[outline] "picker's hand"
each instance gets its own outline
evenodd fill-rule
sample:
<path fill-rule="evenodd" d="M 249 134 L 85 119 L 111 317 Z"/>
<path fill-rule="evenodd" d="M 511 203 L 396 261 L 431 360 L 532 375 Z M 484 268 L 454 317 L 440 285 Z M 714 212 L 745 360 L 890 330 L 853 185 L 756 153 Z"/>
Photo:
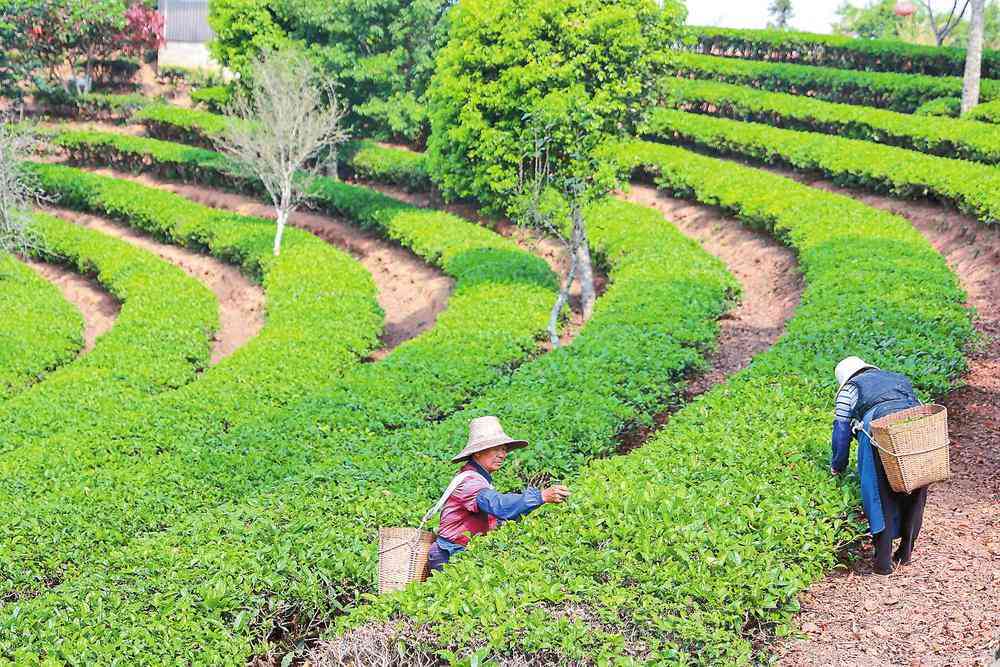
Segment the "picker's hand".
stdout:
<path fill-rule="evenodd" d="M 570 490 L 566 487 L 562 485 L 555 485 L 542 490 L 542 498 L 545 503 L 553 503 L 558 504 L 563 502 L 570 496 Z"/>

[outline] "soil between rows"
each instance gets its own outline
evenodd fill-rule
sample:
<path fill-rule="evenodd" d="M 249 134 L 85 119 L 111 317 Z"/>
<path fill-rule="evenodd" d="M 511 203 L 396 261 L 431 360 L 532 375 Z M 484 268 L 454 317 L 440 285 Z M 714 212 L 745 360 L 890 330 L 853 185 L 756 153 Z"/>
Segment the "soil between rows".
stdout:
<path fill-rule="evenodd" d="M 66 300 L 73 304 L 81 312 L 84 322 L 84 344 L 80 351 L 81 355 L 90 351 L 95 347 L 96 339 L 111 329 L 117 319 L 121 306 L 119 302 L 95 281 L 61 265 L 34 260 L 28 260 L 24 262 L 43 278 L 54 284 L 60 291 Z"/>

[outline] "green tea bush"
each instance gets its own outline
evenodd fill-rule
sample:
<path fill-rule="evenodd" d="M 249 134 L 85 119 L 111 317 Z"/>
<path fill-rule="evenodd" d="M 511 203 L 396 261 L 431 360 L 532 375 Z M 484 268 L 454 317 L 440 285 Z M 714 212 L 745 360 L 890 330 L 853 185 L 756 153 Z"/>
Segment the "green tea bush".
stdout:
<path fill-rule="evenodd" d="M 963 82 L 960 77 L 935 77 L 919 75 L 852 71 L 792 64 L 757 62 L 694 54 L 678 54 L 674 73 L 691 78 L 707 79 L 768 90 L 812 97 L 834 102 L 869 106 L 910 113 L 928 101 L 939 98 L 961 96 Z M 1000 81 L 982 80 L 982 97 L 987 101 L 1000 98 Z"/>
<path fill-rule="evenodd" d="M 39 90 L 35 91 L 35 99 L 44 111 L 54 116 L 83 121 L 83 120 L 124 122 L 137 111 L 154 102 L 148 97 L 138 93 L 126 94 L 90 93 L 79 95 L 72 95 L 59 88 L 46 92 Z"/>
<path fill-rule="evenodd" d="M 660 108 L 652 113 L 646 130 L 650 135 L 678 140 L 724 154 L 733 154 L 769 163 L 785 164 L 798 169 L 823 173 L 840 185 L 871 189 L 904 198 L 932 197 L 944 201 L 990 225 L 1000 223 L 1000 170 L 993 166 L 927 155 L 899 148 L 821 134 L 780 129 L 761 124 L 740 122 Z"/>
<path fill-rule="evenodd" d="M 143 531 L 164 528 L 192 513 L 252 493 L 259 487 L 311 468 L 331 443 L 315 437 L 332 432 L 344 435 L 336 449 L 351 453 L 369 438 L 426 424 L 456 410 L 534 353 L 556 289 L 556 278 L 542 260 L 518 249 L 514 242 L 454 216 L 414 208 L 369 190 L 332 182 L 326 196 L 349 198 L 343 205 L 365 210 L 365 225 L 395 239 L 455 277 L 456 284 L 447 309 L 430 331 L 400 346 L 379 363 L 335 369 L 335 346 L 364 334 L 365 313 L 353 312 L 357 322 L 344 321 L 338 312 L 329 312 L 320 322 L 325 339 L 313 344 L 332 361 L 296 353 L 297 340 L 283 340 L 287 356 L 280 361 L 243 354 L 243 364 L 219 378 L 215 368 L 187 389 L 143 403 L 103 429 L 63 434 L 56 445 L 39 443 L 0 463 L 6 474 L 0 482 L 0 497 L 21 493 L 18 509 L 0 520 L 0 534 L 12 537 L 0 551 L 0 589 L 8 596 L 30 595 L 52 580 L 95 561 L 95 556 Z M 133 223 L 171 229 L 179 219 L 214 220 L 210 229 L 223 237 L 239 230 L 226 228 L 226 221 L 250 228 L 261 222 L 183 204 L 181 198 L 132 183 L 122 184 L 134 200 L 155 199 L 156 209 L 133 209 Z M 311 256 L 315 287 L 345 309 L 352 306 L 351 295 L 332 286 L 359 276 L 319 256 Z M 301 376 L 310 377 L 314 370 L 325 375 L 293 399 L 273 400 Z M 301 298 L 311 294 L 311 285 L 276 284 L 273 266 L 265 275 L 265 285 Z M 304 339 L 310 313 L 301 310 L 290 317 L 291 334 Z M 288 253 L 304 244 L 323 243 L 298 231 Z M 272 311 L 259 341 L 284 313 Z M 110 178 L 95 182 L 111 188 Z"/>
<path fill-rule="evenodd" d="M 792 31 L 692 27 L 691 32 L 696 41 L 696 50 L 702 53 L 742 58 L 865 71 L 876 71 L 930 75 L 944 75 L 962 77 L 964 73 L 966 54 L 964 49 L 910 44 L 898 40 L 866 39 Z M 1000 51 L 985 49 L 983 53 L 982 77 L 1000 80 Z"/>
<path fill-rule="evenodd" d="M 957 97 L 942 97 L 927 102 L 919 106 L 913 113 L 918 116 L 935 116 L 953 118 L 959 118 L 961 110 L 961 98 Z"/>
<path fill-rule="evenodd" d="M 0 252 L 0 320 L 5 324 L 0 330 L 0 403 L 32 386 L 54 370 L 74 359 L 83 345 L 83 320 L 79 311 L 65 299 L 56 287 L 10 255 Z"/>
<path fill-rule="evenodd" d="M 856 485 L 831 478 L 828 469 L 834 364 L 847 354 L 862 354 L 879 364 L 909 374 L 924 397 L 939 395 L 964 368 L 963 346 L 973 333 L 963 294 L 944 260 L 905 220 L 844 197 L 818 191 L 771 174 L 672 147 L 636 142 L 617 151 L 669 192 L 732 212 L 752 227 L 769 230 L 796 249 L 808 288 L 780 343 L 754 359 L 751 366 L 677 412 L 649 443 L 628 455 L 594 462 L 580 470 L 573 480 L 574 495 L 567 505 L 480 538 L 441 574 L 402 593 L 384 596 L 333 623 L 328 638 L 346 637 L 346 647 L 357 646 L 345 632 L 362 624 L 410 657 L 443 656 L 445 660 L 540 658 L 550 664 L 750 664 L 758 658 L 750 641 L 761 628 L 784 635 L 796 608 L 795 595 L 835 565 L 837 547 L 855 536 Z M 368 657 L 362 650 L 347 659 Z"/>
<path fill-rule="evenodd" d="M 427 169 L 425 154 L 418 152 L 383 146 L 375 142 L 365 140 L 347 145 L 343 159 L 351 174 L 358 179 L 400 186 L 408 191 L 416 192 L 430 190 L 432 185 Z"/>
<path fill-rule="evenodd" d="M 447 198 L 473 198 L 492 209 L 508 209 L 517 190 L 521 162 L 536 149 L 532 124 L 525 122 L 526 115 L 548 114 L 571 99 L 578 102 L 577 114 L 591 119 L 589 136 L 615 136 L 635 125 L 639 112 L 652 99 L 656 75 L 663 70 L 669 53 L 656 47 L 677 37 L 683 17 L 682 4 L 669 0 L 662 9 L 652 0 L 471 0 L 457 4 L 451 11 L 449 39 L 439 56 L 429 95 L 432 134 L 428 142 L 428 165 L 432 177 Z M 554 137 L 555 143 L 566 143 L 568 137 Z"/>
<path fill-rule="evenodd" d="M 292 628 L 287 644 L 303 639 L 311 623 L 322 623 L 358 602 L 374 589 L 377 526 L 411 523 L 437 496 L 456 466 L 446 463 L 466 434 L 469 418 L 497 413 L 511 432 L 531 439 L 532 446 L 514 455 L 498 485 L 543 475 L 569 476 L 588 460 L 615 452 L 617 435 L 650 420 L 650 414 L 680 392 L 686 372 L 700 367 L 718 332 L 717 319 L 738 287 L 720 263 L 649 210 L 620 202 L 609 202 L 588 210 L 591 237 L 611 276 L 610 287 L 599 301 L 594 315 L 573 343 L 525 364 L 456 414 L 423 428 L 363 434 L 372 415 L 357 410 L 352 421 L 325 412 L 318 403 L 254 431 L 254 451 L 268 452 L 291 433 L 300 447 L 316 450 L 314 464 L 301 474 L 258 489 L 243 498 L 186 519 L 163 533 L 143 536 L 106 556 L 75 578 L 0 612 L 0 654 L 13 661 L 31 662 L 45 655 L 58 655 L 60 660 L 104 663 L 109 659 L 244 664 L 255 654 L 266 653 L 280 626 Z M 343 202 L 343 210 L 366 210 L 369 220 L 383 217 L 369 203 Z M 335 191 L 351 192 L 349 185 L 331 184 Z M 75 611 L 86 598 L 88 613 Z"/>
<path fill-rule="evenodd" d="M 222 113 L 231 102 L 233 95 L 231 87 L 227 86 L 207 86 L 192 90 L 190 95 L 192 102 L 206 108 L 209 111 L 215 113 Z"/>
<path fill-rule="evenodd" d="M 664 82 L 664 94 L 667 105 L 687 111 L 726 117 L 734 120 L 751 121 L 788 129 L 811 131 L 891 145 L 941 156 L 995 164 L 1000 163 L 1000 132 L 990 125 L 965 120 L 926 118 L 879 109 L 832 103 L 799 96 L 761 91 L 750 88 L 717 82 L 685 79 L 671 79 Z"/>
<path fill-rule="evenodd" d="M 167 104 L 151 104 L 133 115 L 131 121 L 145 125 L 148 136 L 167 141 L 176 141 L 187 144 L 211 149 L 215 147 L 214 138 L 220 136 L 225 130 L 229 121 L 226 117 L 206 111 L 178 107 Z"/>
<path fill-rule="evenodd" d="M 993 100 L 995 101 L 982 103 L 973 108 L 965 117 L 966 119 L 996 124 L 1000 124 L 1000 100 Z"/>
<path fill-rule="evenodd" d="M 54 433 L 94 423 L 121 409 L 123 405 L 186 385 L 195 380 L 208 364 L 211 334 L 218 328 L 217 303 L 212 292 L 178 268 L 148 252 L 116 239 L 47 215 L 35 214 L 33 227 L 42 239 L 36 256 L 46 261 L 62 263 L 83 274 L 92 276 L 123 305 L 114 325 L 87 354 L 49 374 L 44 381 L 0 405 L 0 452 L 7 452 L 29 442 L 42 442 Z"/>

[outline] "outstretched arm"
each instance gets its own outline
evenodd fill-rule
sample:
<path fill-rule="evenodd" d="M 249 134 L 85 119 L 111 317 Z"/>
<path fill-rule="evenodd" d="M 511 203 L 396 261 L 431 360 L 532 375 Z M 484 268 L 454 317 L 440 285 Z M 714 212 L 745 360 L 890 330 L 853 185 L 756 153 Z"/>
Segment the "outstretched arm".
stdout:
<path fill-rule="evenodd" d="M 544 503 L 541 491 L 534 487 L 527 487 L 523 493 L 516 493 L 502 494 L 491 488 L 486 488 L 479 491 L 476 497 L 476 502 L 479 510 L 483 511 L 502 520 L 515 520 L 537 508 Z"/>

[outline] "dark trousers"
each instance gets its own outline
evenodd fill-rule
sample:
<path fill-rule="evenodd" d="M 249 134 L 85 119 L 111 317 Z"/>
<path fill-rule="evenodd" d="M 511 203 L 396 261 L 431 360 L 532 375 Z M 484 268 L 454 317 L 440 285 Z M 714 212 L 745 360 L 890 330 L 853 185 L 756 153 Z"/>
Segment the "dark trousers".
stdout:
<path fill-rule="evenodd" d="M 892 571 L 894 529 L 893 531 L 893 518 L 898 511 L 900 519 L 900 546 L 895 555 L 895 560 L 902 564 L 908 564 L 917 538 L 921 529 L 928 491 L 928 487 L 919 488 L 908 494 L 893 491 L 889 483 L 880 458 L 876 453 L 874 458 L 879 484 L 879 490 L 886 523 L 885 529 L 874 536 L 875 548 L 875 568 L 877 572 L 886 574 Z"/>

